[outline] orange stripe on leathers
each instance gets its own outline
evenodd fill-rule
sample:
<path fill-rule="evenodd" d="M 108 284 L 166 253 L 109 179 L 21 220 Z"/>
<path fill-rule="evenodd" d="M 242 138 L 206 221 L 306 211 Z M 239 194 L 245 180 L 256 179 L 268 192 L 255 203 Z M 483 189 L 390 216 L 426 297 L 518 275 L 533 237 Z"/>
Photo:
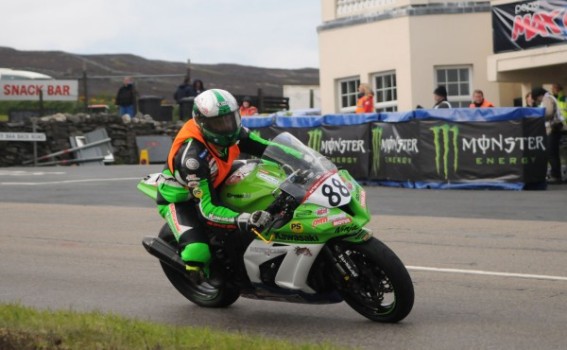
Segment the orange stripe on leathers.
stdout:
<path fill-rule="evenodd" d="M 168 156 L 168 166 L 170 171 L 174 174 L 174 167 L 173 165 L 175 156 L 185 141 L 190 138 L 197 140 L 203 144 L 209 151 L 212 156 L 214 157 L 218 167 L 218 174 L 212 186 L 216 188 L 222 183 L 229 173 L 234 160 L 236 160 L 240 153 L 240 150 L 237 144 L 230 146 L 228 152 L 228 159 L 225 161 L 218 157 L 217 151 L 206 142 L 201 132 L 194 119 L 191 119 L 183 125 L 183 126 L 176 136 L 174 140 Z"/>

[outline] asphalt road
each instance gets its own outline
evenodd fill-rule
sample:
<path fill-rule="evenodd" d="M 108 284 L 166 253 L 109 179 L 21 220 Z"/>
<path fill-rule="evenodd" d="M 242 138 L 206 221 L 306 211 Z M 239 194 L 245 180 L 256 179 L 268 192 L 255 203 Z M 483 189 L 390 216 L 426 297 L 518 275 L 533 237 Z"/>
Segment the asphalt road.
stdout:
<path fill-rule="evenodd" d="M 368 321 L 344 304 L 318 306 L 239 299 L 232 307 L 222 310 L 203 309 L 193 305 L 176 292 L 163 275 L 156 260 L 145 252 L 140 243 L 142 237 L 156 233 L 162 223 L 151 202 L 135 190 L 137 179 L 149 172 L 159 172 L 160 166 L 113 166 L 105 167 L 0 168 L 0 302 L 16 302 L 41 308 L 107 311 L 141 319 L 180 325 L 198 325 L 294 340 L 318 342 L 325 341 L 368 349 L 566 349 L 567 342 L 564 338 L 567 316 L 567 186 L 552 186 L 548 191 L 528 192 L 489 191 L 443 191 L 398 189 L 375 187 L 367 187 L 370 206 L 376 215 L 370 226 L 378 237 L 393 249 L 407 265 L 414 282 L 416 299 L 413 311 L 403 322 L 393 325 L 378 324 Z"/>

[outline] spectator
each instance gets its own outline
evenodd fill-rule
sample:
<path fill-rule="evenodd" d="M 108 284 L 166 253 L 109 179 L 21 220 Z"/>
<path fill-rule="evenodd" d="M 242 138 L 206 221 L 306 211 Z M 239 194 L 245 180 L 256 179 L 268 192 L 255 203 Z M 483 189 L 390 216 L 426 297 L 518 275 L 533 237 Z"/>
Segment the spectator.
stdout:
<path fill-rule="evenodd" d="M 541 87 L 537 87 L 532 90 L 531 94 L 535 104 L 541 107 L 545 108 L 546 132 L 548 136 L 548 157 L 551 170 L 549 180 L 550 183 L 561 183 L 560 145 L 561 133 L 563 126 L 561 114 L 554 96 Z"/>
<path fill-rule="evenodd" d="M 193 83 L 193 88 L 196 94 L 197 95 L 198 95 L 207 89 L 205 89 L 205 88 L 202 80 L 196 79 Z"/>
<path fill-rule="evenodd" d="M 184 98 L 189 97 L 194 97 L 197 95 L 193 87 L 189 82 L 190 78 L 186 77 L 181 85 L 178 86 L 176 91 L 175 92 L 173 97 L 178 104 L 181 104 L 181 100 Z"/>
<path fill-rule="evenodd" d="M 245 116 L 249 116 L 258 115 L 258 111 L 256 107 L 252 105 L 252 101 L 250 97 L 249 96 L 245 96 L 242 101 L 242 104 L 240 108 L 240 115 L 244 117 Z"/>
<path fill-rule="evenodd" d="M 374 95 L 369 85 L 365 83 L 359 85 L 359 97 L 356 108 L 355 113 L 359 114 L 360 113 L 370 113 L 374 112 Z"/>
<path fill-rule="evenodd" d="M 190 79 L 188 76 L 184 78 L 184 80 L 182 84 L 178 86 L 173 96 L 175 100 L 179 106 L 179 114 L 180 120 L 187 120 L 192 118 L 193 100 L 197 94 L 194 89 L 192 84 L 190 84 Z"/>
<path fill-rule="evenodd" d="M 447 92 L 445 86 L 438 86 L 434 91 L 434 98 L 435 104 L 432 109 L 439 109 L 452 108 L 451 104 L 447 101 Z"/>
<path fill-rule="evenodd" d="M 556 98 L 558 107 L 562 116 L 564 123 L 567 123 L 567 98 L 564 92 L 563 87 L 563 86 L 557 83 L 553 84 L 552 83 L 552 88 L 551 88 L 553 96 Z"/>
<path fill-rule="evenodd" d="M 490 102 L 485 99 L 484 100 L 484 95 L 482 90 L 476 89 L 478 90 L 474 90 L 473 95 L 472 102 L 469 106 L 469 108 L 487 108 L 494 107 L 494 105 Z"/>
<path fill-rule="evenodd" d="M 130 77 L 125 77 L 123 81 L 123 85 L 119 89 L 116 96 L 115 101 L 115 105 L 119 106 L 119 110 L 120 116 L 127 114 L 131 117 L 135 117 L 135 108 L 137 96 L 137 92 L 133 84 L 133 79 Z"/>
<path fill-rule="evenodd" d="M 528 92 L 525 96 L 525 107 L 534 107 L 534 100 L 533 100 L 531 92 Z"/>

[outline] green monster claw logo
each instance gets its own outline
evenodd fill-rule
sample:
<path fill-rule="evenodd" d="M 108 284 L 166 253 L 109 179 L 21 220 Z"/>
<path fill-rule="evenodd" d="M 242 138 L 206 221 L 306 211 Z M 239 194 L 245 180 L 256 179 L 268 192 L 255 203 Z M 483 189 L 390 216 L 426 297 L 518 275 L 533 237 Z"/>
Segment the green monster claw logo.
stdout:
<path fill-rule="evenodd" d="M 438 175 L 443 175 L 446 180 L 449 178 L 449 157 L 451 142 L 453 149 L 453 170 L 455 174 L 458 169 L 458 155 L 459 157 L 458 140 L 459 130 L 458 126 L 452 126 L 448 124 L 445 124 L 441 126 L 431 127 L 434 137 L 435 156 L 436 170 Z M 441 159 L 443 163 L 443 174 L 441 171 Z M 452 134 L 452 138 L 450 138 L 451 132 Z M 441 150 L 443 150 L 443 154 L 441 154 Z"/>
<path fill-rule="evenodd" d="M 322 130 L 320 129 L 315 129 L 313 130 L 308 132 L 309 137 L 308 142 L 308 147 L 309 147 L 318 152 L 320 152 L 322 140 Z"/>
<path fill-rule="evenodd" d="M 372 166 L 371 170 L 372 174 L 377 175 L 380 168 L 380 155 L 382 138 L 383 128 L 379 127 L 372 128 Z"/>

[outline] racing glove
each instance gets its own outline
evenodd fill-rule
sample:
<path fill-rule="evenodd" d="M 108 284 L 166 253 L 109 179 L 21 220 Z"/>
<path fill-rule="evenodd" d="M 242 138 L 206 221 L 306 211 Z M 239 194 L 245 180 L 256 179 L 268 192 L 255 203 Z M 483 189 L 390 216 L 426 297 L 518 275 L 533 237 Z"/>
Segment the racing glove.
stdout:
<path fill-rule="evenodd" d="M 243 213 L 238 216 L 236 220 L 239 230 L 243 232 L 249 232 L 253 227 L 259 231 L 263 231 L 264 229 L 272 219 L 271 214 L 265 211 L 256 211 L 252 213 Z"/>

